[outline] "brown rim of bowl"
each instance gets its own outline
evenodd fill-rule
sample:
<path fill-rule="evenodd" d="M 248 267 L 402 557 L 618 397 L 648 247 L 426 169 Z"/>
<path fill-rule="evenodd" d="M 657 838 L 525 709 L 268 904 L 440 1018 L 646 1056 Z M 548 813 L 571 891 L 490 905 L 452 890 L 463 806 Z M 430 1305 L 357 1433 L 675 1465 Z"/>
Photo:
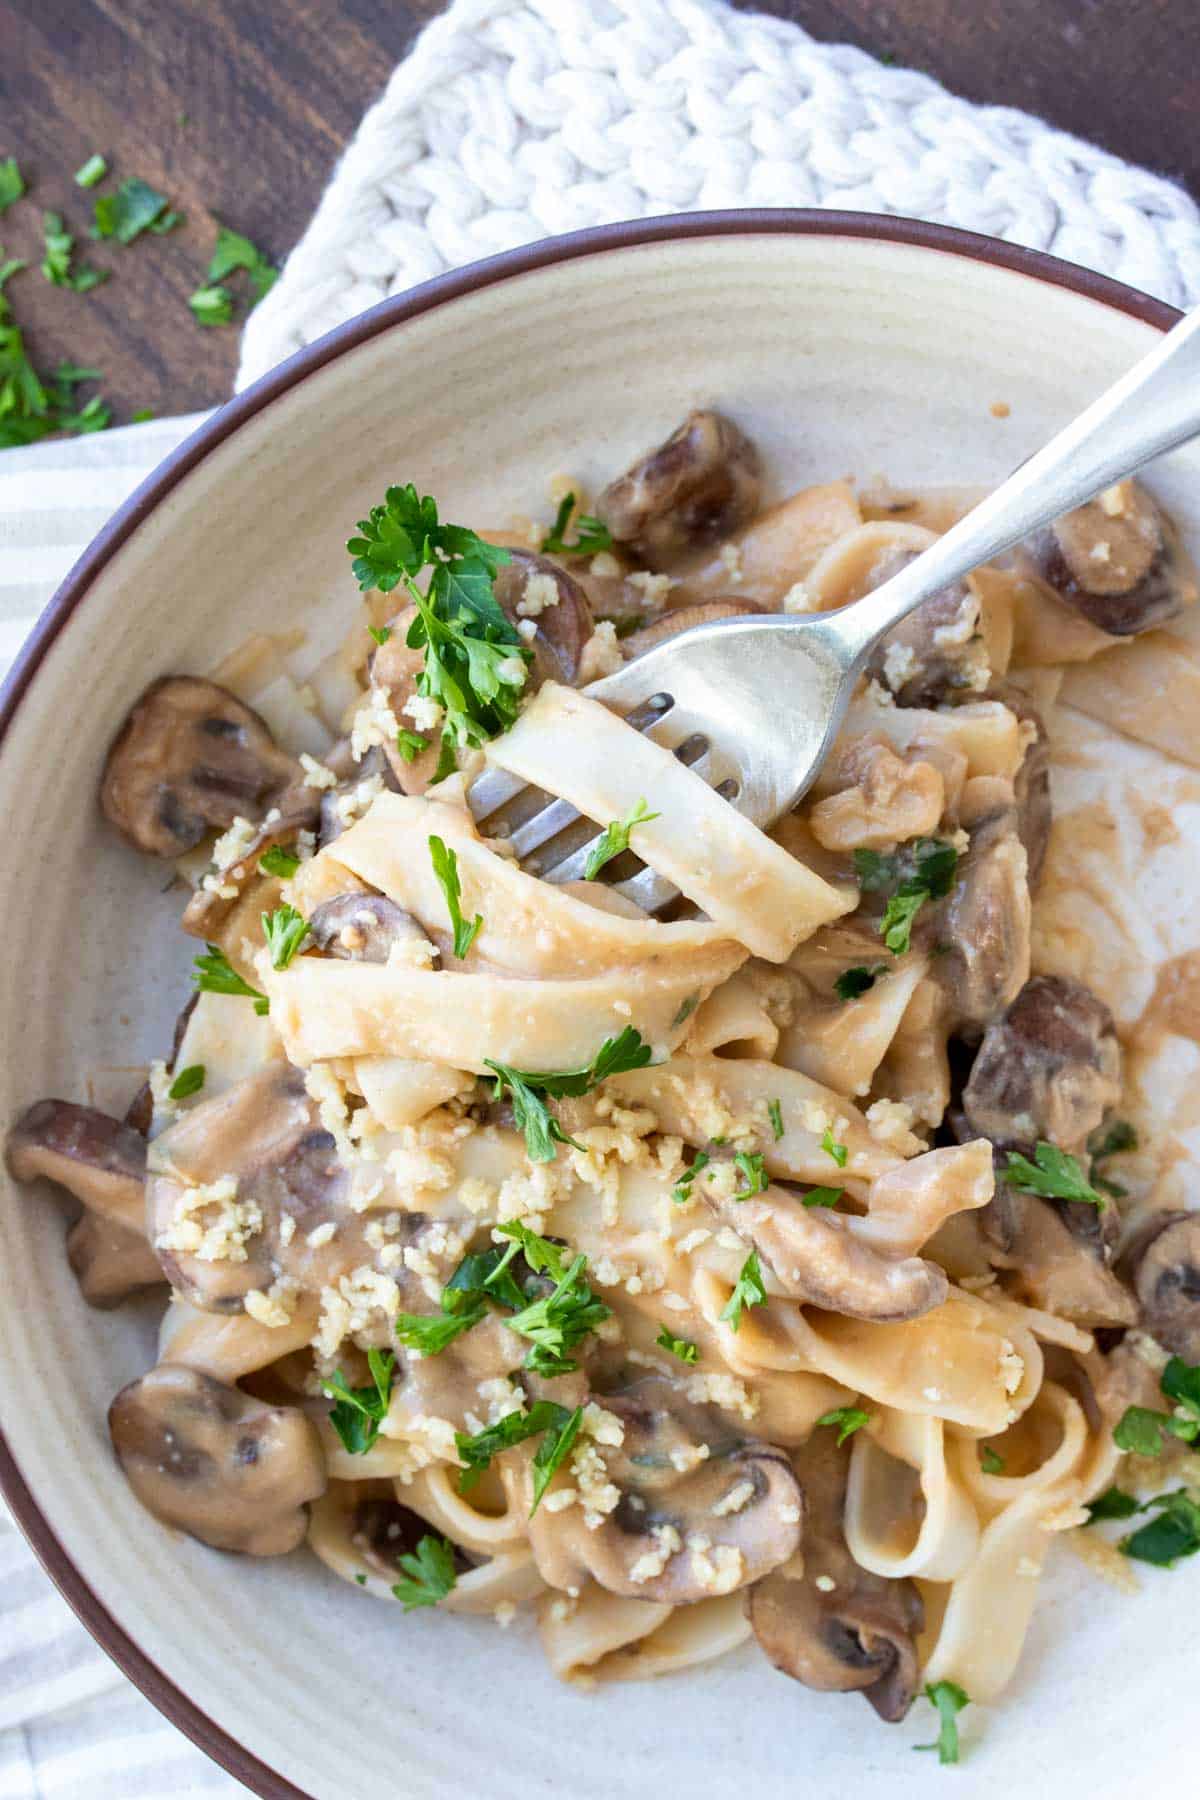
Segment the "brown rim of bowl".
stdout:
<path fill-rule="evenodd" d="M 667 216 L 601 226 L 516 249 L 437 277 L 402 295 L 382 302 L 298 352 L 226 404 L 163 461 L 103 527 L 54 594 L 0 689 L 0 744 L 45 655 L 108 562 L 161 500 L 217 445 L 311 373 L 378 334 L 468 294 L 560 262 L 648 244 L 715 236 L 790 235 L 860 238 L 921 248 L 981 261 L 1068 290 L 1164 331 L 1180 318 L 1178 310 L 1122 283 L 1037 251 L 943 225 L 887 215 L 805 209 L 756 209 Z M 201 1749 L 263 1800 L 315 1800 L 242 1746 L 183 1693 L 137 1645 L 90 1588 L 39 1509 L 4 1438 L 0 1434 L 0 1490 L 47 1573 L 93 1637 L 155 1706 Z"/>

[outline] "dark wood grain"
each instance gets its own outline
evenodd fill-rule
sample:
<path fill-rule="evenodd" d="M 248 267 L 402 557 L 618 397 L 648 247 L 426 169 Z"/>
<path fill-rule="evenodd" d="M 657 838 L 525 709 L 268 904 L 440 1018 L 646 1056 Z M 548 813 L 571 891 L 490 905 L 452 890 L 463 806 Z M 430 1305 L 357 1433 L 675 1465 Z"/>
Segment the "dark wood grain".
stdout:
<path fill-rule="evenodd" d="M 44 367 L 65 358 L 101 368 L 119 420 L 141 406 L 161 414 L 209 404 L 228 393 L 238 353 L 235 330 L 198 328 L 187 307 L 187 296 L 201 283 L 219 220 L 244 232 L 279 260 L 301 233 L 340 151 L 422 23 L 441 9 L 432 0 L 0 0 L 0 155 L 15 154 L 31 182 L 33 204 L 14 207 L 0 223 L 5 252 L 41 260 L 41 210 L 62 211 L 94 264 L 114 271 L 108 284 L 83 297 L 28 275 L 11 290 L 33 354 Z M 1195 0 L 840 0 L 755 0 L 755 9 L 797 20 L 820 39 L 850 42 L 929 72 L 970 98 L 1019 106 L 1200 189 L 1200 7 Z M 187 218 L 181 230 L 124 247 L 85 244 L 91 198 L 72 185 L 72 173 L 94 149 L 104 152 L 118 175 L 138 174 L 165 191 Z"/>

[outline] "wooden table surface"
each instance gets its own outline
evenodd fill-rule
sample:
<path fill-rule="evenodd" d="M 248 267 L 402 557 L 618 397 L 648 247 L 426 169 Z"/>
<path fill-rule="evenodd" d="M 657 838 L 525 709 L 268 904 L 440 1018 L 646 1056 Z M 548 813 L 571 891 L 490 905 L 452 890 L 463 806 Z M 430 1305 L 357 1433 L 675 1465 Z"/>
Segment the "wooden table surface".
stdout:
<path fill-rule="evenodd" d="M 62 210 L 97 265 L 115 267 L 118 277 L 84 296 L 27 277 L 13 294 L 32 356 L 46 368 L 64 358 L 100 368 L 119 423 L 138 407 L 164 414 L 212 404 L 229 393 L 238 350 L 235 329 L 199 329 L 186 306 L 211 253 L 217 219 L 245 233 L 279 261 L 302 232 L 339 152 L 421 24 L 441 10 L 439 0 L 0 0 L 0 158 L 13 153 L 33 185 L 34 205 L 13 207 L 0 223 L 4 252 L 41 260 L 41 210 Z M 847 41 L 932 74 L 966 97 L 1021 107 L 1200 189 L 1200 7 L 1195 0 L 794 0 L 756 0 L 755 9 L 799 21 L 820 40 Z M 72 185 L 72 174 L 95 149 L 103 152 L 118 175 L 138 174 L 168 194 L 187 222 L 170 235 L 143 239 L 127 252 L 86 246 L 91 197 Z"/>

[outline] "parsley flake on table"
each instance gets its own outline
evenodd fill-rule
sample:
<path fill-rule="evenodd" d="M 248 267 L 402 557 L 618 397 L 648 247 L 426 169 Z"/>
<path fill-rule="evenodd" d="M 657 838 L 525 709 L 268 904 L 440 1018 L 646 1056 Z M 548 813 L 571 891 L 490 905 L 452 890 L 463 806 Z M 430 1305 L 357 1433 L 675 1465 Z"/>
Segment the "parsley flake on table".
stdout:
<path fill-rule="evenodd" d="M 11 156 L 0 159 L 0 214 L 4 213 L 11 205 L 26 193 L 26 185 L 15 157 Z"/>
<path fill-rule="evenodd" d="M 206 1069 L 204 1064 L 195 1064 L 185 1068 L 176 1075 L 168 1090 L 168 1098 L 174 1102 L 190 1097 L 201 1090 L 206 1080 Z"/>
<path fill-rule="evenodd" d="M 26 266 L 19 258 L 0 262 L 0 449 L 18 447 L 36 442 L 55 432 L 83 434 L 106 429 L 111 421 L 111 410 L 99 394 L 80 407 L 74 391 L 79 384 L 102 379 L 99 371 L 61 363 L 52 377 L 38 372 L 26 354 L 22 331 L 16 323 L 4 289 L 6 283 Z"/>
<path fill-rule="evenodd" d="M 833 1138 L 831 1126 L 826 1126 L 821 1139 L 821 1149 L 830 1156 L 839 1168 L 844 1168 L 848 1160 L 848 1147 L 844 1144 L 836 1142 Z"/>
<path fill-rule="evenodd" d="M 77 269 L 71 268 L 75 241 L 65 227 L 60 214 L 47 211 L 43 216 L 45 254 L 41 266 L 41 273 L 50 284 L 84 294 L 108 279 L 108 273 L 85 265 Z"/>
<path fill-rule="evenodd" d="M 829 1426 L 837 1429 L 836 1443 L 839 1448 L 858 1430 L 869 1424 L 873 1415 L 868 1411 L 855 1407 L 840 1407 L 827 1412 L 816 1421 L 817 1426 Z"/>
<path fill-rule="evenodd" d="M 219 225 L 217 243 L 207 271 L 209 283 L 219 283 L 232 273 L 243 270 L 248 274 L 252 293 L 251 310 L 270 290 L 278 278 L 279 271 L 248 237 Z"/>
<path fill-rule="evenodd" d="M 322 1384 L 322 1391 L 336 1402 L 329 1415 L 330 1423 L 349 1454 L 366 1454 L 378 1439 L 380 1425 L 388 1412 L 395 1370 L 394 1352 L 371 1348 L 366 1354 L 372 1381 L 372 1386 L 352 1389 L 348 1386 L 340 1370 Z"/>
<path fill-rule="evenodd" d="M 640 799 L 624 818 L 610 823 L 593 845 L 587 858 L 584 871 L 584 880 L 594 880 L 605 866 L 629 848 L 631 831 L 637 826 L 660 818 L 660 813 L 647 811 L 645 799 Z"/>
<path fill-rule="evenodd" d="M 655 1341 L 657 1346 L 667 1351 L 678 1359 L 688 1364 L 696 1363 L 699 1356 L 699 1347 L 694 1342 L 675 1336 L 664 1323 Z"/>
<path fill-rule="evenodd" d="M 938 839 L 918 839 L 914 848 L 887 855 L 871 850 L 855 850 L 854 862 L 860 885 L 864 891 L 892 890 L 880 923 L 880 933 L 887 948 L 896 956 L 903 954 L 909 949 L 912 923 L 926 900 L 945 897 L 953 886 L 959 853 L 954 846 Z"/>
<path fill-rule="evenodd" d="M 206 947 L 206 955 L 193 959 L 193 981 L 198 991 L 218 993 L 252 998 L 256 1014 L 265 1015 L 269 1012 L 269 999 L 250 985 L 234 970 L 225 953 L 219 946 L 209 943 Z"/>
<path fill-rule="evenodd" d="M 270 913 L 261 914 L 261 923 L 273 969 L 283 971 L 289 967 L 309 934 L 309 923 L 298 910 L 285 903 Z"/>
<path fill-rule="evenodd" d="M 735 1333 L 739 1330 L 744 1308 L 765 1304 L 767 1298 L 757 1251 L 752 1251 L 743 1264 L 729 1300 L 719 1316 L 721 1320 L 727 1322 Z"/>
<path fill-rule="evenodd" d="M 563 556 L 589 556 L 612 549 L 613 541 L 610 531 L 598 518 L 582 513 L 576 521 L 577 536 L 573 543 L 566 542 L 565 537 L 576 501 L 576 495 L 572 492 L 565 494 L 559 505 L 554 522 L 540 546 L 541 552 Z"/>
<path fill-rule="evenodd" d="M 202 286 L 189 296 L 188 305 L 197 321 L 202 327 L 216 327 L 230 324 L 233 314 L 232 296 L 227 288 L 220 284 Z"/>
<path fill-rule="evenodd" d="M 612 1075 L 646 1066 L 651 1061 L 651 1050 L 634 1028 L 627 1026 L 614 1038 L 606 1039 L 590 1066 L 576 1071 L 521 1071 L 488 1058 L 484 1064 L 496 1074 L 495 1099 L 503 1099 L 506 1086 L 509 1091 L 518 1128 L 525 1133 L 527 1153 L 532 1162 L 549 1162 L 556 1159 L 555 1143 L 567 1143 L 580 1150 L 584 1147 L 566 1136 L 541 1096 L 583 1096 Z"/>
<path fill-rule="evenodd" d="M 428 842 L 434 874 L 443 891 L 453 932 L 453 955 L 460 960 L 465 958 L 484 923 L 482 915 L 477 913 L 472 921 L 465 920 L 461 910 L 461 885 L 458 873 L 456 852 L 448 847 L 440 836 L 430 834 Z"/>
<path fill-rule="evenodd" d="M 937 1751 L 939 1765 L 956 1765 L 960 1759 L 960 1745 L 957 1721 L 958 1715 L 970 1702 L 969 1697 L 962 1687 L 948 1679 L 925 1685 L 924 1695 L 936 1709 L 939 1719 L 939 1734 L 935 1742 L 914 1746 L 919 1751 Z"/>
<path fill-rule="evenodd" d="M 402 1553 L 397 1560 L 405 1576 L 392 1587 L 392 1595 L 402 1602 L 405 1613 L 421 1607 L 436 1605 L 454 1589 L 456 1582 L 454 1546 L 444 1538 L 427 1533 L 420 1539 L 415 1552 Z"/>
<path fill-rule="evenodd" d="M 436 502 L 410 485 L 388 487 L 383 504 L 373 507 L 347 545 L 360 589 L 389 592 L 401 585 L 417 611 L 406 637 L 407 647 L 424 649 L 424 665 L 416 683 L 418 695 L 433 700 L 443 710 L 443 752 L 453 752 L 455 746 L 478 747 L 513 724 L 532 654 L 494 597 L 493 585 L 497 570 L 511 561 L 509 550 L 489 544 L 467 528 L 439 521 Z M 416 580 L 426 568 L 430 571 L 424 590 Z"/>
<path fill-rule="evenodd" d="M 280 846 L 271 846 L 259 860 L 258 866 L 261 873 L 286 880 L 293 878 L 300 866 L 300 857 Z"/>
<path fill-rule="evenodd" d="M 93 153 L 75 173 L 73 178 L 76 185 L 87 190 L 95 186 L 108 174 L 108 163 L 101 153 Z"/>
<path fill-rule="evenodd" d="M 1018 1152 L 1008 1152 L 1003 1178 L 1010 1186 L 1045 1197 L 1081 1201 L 1101 1207 L 1105 1205 L 1104 1197 L 1090 1185 L 1078 1160 L 1072 1155 L 1041 1139 L 1037 1144 L 1033 1163 Z"/>
<path fill-rule="evenodd" d="M 94 223 L 91 236 L 102 239 L 115 238 L 123 245 L 129 245 L 145 231 L 152 230 L 160 234 L 180 223 L 180 215 L 168 211 L 168 198 L 137 176 L 124 179 L 114 192 L 97 197 L 93 204 Z"/>

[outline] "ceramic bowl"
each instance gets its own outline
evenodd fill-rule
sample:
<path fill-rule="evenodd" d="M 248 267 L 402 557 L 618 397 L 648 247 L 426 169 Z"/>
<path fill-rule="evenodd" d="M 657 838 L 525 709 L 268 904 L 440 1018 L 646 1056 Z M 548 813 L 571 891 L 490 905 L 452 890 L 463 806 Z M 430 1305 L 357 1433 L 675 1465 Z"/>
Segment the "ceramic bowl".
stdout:
<path fill-rule="evenodd" d="M 906 483 L 994 483 L 1134 360 L 1175 317 L 1168 308 L 1095 275 L 995 241 L 879 216 L 770 212 L 676 218 L 600 229 L 496 258 L 387 302 L 304 351 L 224 408 L 164 464 L 103 531 L 57 594 L 4 691 L 0 761 L 4 991 L 0 1014 L 0 1120 L 46 1092 L 80 1097 L 89 1069 L 158 1055 L 187 988 L 191 947 L 158 872 L 114 840 L 96 809 L 97 777 L 109 739 L 143 685 L 165 671 L 205 671 L 254 630 L 306 626 L 318 652 L 341 636 L 357 605 L 343 541 L 387 483 L 414 480 L 453 517 L 491 525 L 545 505 L 548 477 L 567 470 L 596 485 L 700 403 L 728 409 L 757 440 L 776 491 L 850 472 Z M 839 1791 L 898 1800 L 948 1778 L 957 1795 L 1046 1792 L 1067 1779 L 1093 1800 L 1156 1786 L 1183 1752 L 1197 1588 L 1193 1572 L 1153 1578 L 1135 1600 L 1065 1571 L 1047 1585 L 1017 1681 L 969 1762 L 946 1778 L 909 1747 L 930 1735 L 925 1718 L 885 1728 L 859 1699 L 810 1693 L 774 1673 L 753 1647 L 692 1674 L 585 1694 L 555 1684 L 528 1629 L 390 1609 L 363 1599 L 305 1554 L 260 1563 L 221 1555 L 164 1530 L 135 1503 L 110 1453 L 104 1414 L 113 1392 L 152 1361 L 153 1308 L 100 1315 L 83 1306 L 63 1257 L 63 1214 L 46 1193 L 7 1191 L 0 1212 L 0 1415 L 5 1493 L 51 1573 L 97 1638 L 163 1711 L 257 1793 L 278 1800 L 430 1800 L 473 1790 L 509 1800 L 569 1789 L 575 1800 L 649 1800 L 744 1790 L 762 1800 Z M 1200 455 L 1188 451 L 1159 466 L 1153 479 L 1195 543 L 1200 530 Z"/>

